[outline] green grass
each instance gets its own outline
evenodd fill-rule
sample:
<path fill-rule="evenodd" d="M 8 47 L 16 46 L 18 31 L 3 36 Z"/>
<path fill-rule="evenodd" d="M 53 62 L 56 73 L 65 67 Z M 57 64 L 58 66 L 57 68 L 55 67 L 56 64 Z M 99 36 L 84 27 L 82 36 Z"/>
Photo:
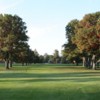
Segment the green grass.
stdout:
<path fill-rule="evenodd" d="M 5 70 L 5 68 L 1 66 L 0 69 L 0 100 L 98 100 L 100 97 L 100 70 L 89 70 L 79 66 L 80 67 L 61 65 L 51 65 L 35 64 L 37 65 L 32 65 L 27 67 L 18 65 L 19 66 L 15 65 L 12 69 L 8 70 Z"/>

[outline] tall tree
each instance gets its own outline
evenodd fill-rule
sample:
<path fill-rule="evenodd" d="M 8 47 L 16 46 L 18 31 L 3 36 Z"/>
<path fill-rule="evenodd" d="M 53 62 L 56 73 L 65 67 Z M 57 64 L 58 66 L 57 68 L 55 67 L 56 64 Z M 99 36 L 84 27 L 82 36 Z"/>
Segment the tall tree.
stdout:
<path fill-rule="evenodd" d="M 49 56 L 46 52 L 44 55 L 44 63 L 48 63 L 49 59 Z"/>
<path fill-rule="evenodd" d="M 100 25 L 99 22 L 100 16 L 100 12 L 95 12 L 97 13 L 88 14 L 83 17 L 83 18 L 78 24 L 76 28 L 76 33 L 74 38 L 73 39 L 73 44 L 74 42 L 77 46 L 79 50 L 83 52 L 83 51 L 87 52 L 88 56 L 88 59 L 87 59 L 89 63 L 88 64 L 89 68 L 91 65 L 93 69 L 97 68 L 95 67 L 96 57 L 99 53 L 100 54 L 99 50 L 100 48 L 100 44 L 99 29 Z M 93 62 L 90 62 L 91 61 Z"/>
<path fill-rule="evenodd" d="M 35 48 L 34 53 L 34 64 L 39 63 L 39 54 L 37 50 Z"/>
<path fill-rule="evenodd" d="M 55 50 L 53 55 L 54 59 L 54 63 L 58 63 L 60 58 L 59 55 L 59 51 L 57 50 Z"/>
<path fill-rule="evenodd" d="M 27 28 L 25 22 L 23 22 L 23 21 L 19 16 L 15 15 L 14 16 L 9 14 L 3 14 L 5 15 L 0 14 L 0 50 L 5 53 L 5 58 L 4 56 L 5 61 L 5 65 L 7 69 L 12 66 L 12 62 L 11 64 L 13 58 L 12 57 L 14 56 L 12 56 L 14 53 L 14 49 L 15 51 L 17 47 L 18 48 L 21 43 L 25 43 L 28 39 L 28 36 L 26 35 L 27 31 Z"/>
<path fill-rule="evenodd" d="M 72 40 L 76 33 L 76 29 L 75 31 L 77 25 L 79 21 L 77 19 L 73 19 L 75 20 L 70 21 L 66 26 L 65 28 L 66 32 L 67 43 L 63 45 L 64 49 L 63 51 L 62 49 L 62 55 L 68 57 L 66 58 L 72 62 L 74 62 L 72 61 L 76 62 L 77 66 L 80 60 L 79 56 L 79 52 L 77 48 L 76 44 L 73 43 Z"/>

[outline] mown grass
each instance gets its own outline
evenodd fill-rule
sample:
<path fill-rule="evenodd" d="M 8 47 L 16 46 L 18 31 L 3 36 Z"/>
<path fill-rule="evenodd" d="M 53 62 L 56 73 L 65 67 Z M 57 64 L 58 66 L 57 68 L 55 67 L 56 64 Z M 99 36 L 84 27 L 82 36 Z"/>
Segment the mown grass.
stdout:
<path fill-rule="evenodd" d="M 60 65 L 51 65 L 37 64 L 35 65 L 27 66 L 15 65 L 12 69 L 8 70 L 5 70 L 5 68 L 1 66 L 0 69 L 0 100 L 98 100 L 100 97 L 100 70 L 89 70 L 79 66 L 79 67 L 74 66 Z"/>

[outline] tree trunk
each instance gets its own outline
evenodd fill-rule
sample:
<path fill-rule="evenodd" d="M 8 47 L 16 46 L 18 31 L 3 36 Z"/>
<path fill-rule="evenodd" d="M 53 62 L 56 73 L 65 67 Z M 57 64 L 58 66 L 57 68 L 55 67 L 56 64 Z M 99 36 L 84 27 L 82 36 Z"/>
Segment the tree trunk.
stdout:
<path fill-rule="evenodd" d="M 96 58 L 95 60 L 96 55 L 93 55 L 92 58 L 92 69 L 95 70 L 96 68 Z"/>
<path fill-rule="evenodd" d="M 88 57 L 86 59 L 86 67 L 90 69 L 91 67 L 91 59 L 92 58 Z"/>
<path fill-rule="evenodd" d="M 9 68 L 12 68 L 12 62 L 13 61 L 9 60 Z"/>
<path fill-rule="evenodd" d="M 9 69 L 9 60 L 5 60 L 5 68 L 8 69 Z"/>
<path fill-rule="evenodd" d="M 94 61 L 92 66 L 93 70 L 96 70 L 96 63 Z"/>
<path fill-rule="evenodd" d="M 86 64 L 86 60 L 85 57 L 81 58 L 83 59 L 83 66 L 84 68 Z"/>

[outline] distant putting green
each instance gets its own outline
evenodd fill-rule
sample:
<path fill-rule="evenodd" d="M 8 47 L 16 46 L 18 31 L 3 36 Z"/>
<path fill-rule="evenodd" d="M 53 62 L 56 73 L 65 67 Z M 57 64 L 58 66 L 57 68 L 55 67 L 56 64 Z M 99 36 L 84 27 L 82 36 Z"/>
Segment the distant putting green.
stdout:
<path fill-rule="evenodd" d="M 64 65 L 57 65 L 39 64 L 33 64 L 35 65 L 27 66 L 19 66 L 21 65 L 15 66 L 9 70 L 5 70 L 5 68 L 4 67 L 0 67 L 0 100 L 99 100 L 100 96 L 100 70 L 89 70 L 79 66 L 79 67 Z"/>

